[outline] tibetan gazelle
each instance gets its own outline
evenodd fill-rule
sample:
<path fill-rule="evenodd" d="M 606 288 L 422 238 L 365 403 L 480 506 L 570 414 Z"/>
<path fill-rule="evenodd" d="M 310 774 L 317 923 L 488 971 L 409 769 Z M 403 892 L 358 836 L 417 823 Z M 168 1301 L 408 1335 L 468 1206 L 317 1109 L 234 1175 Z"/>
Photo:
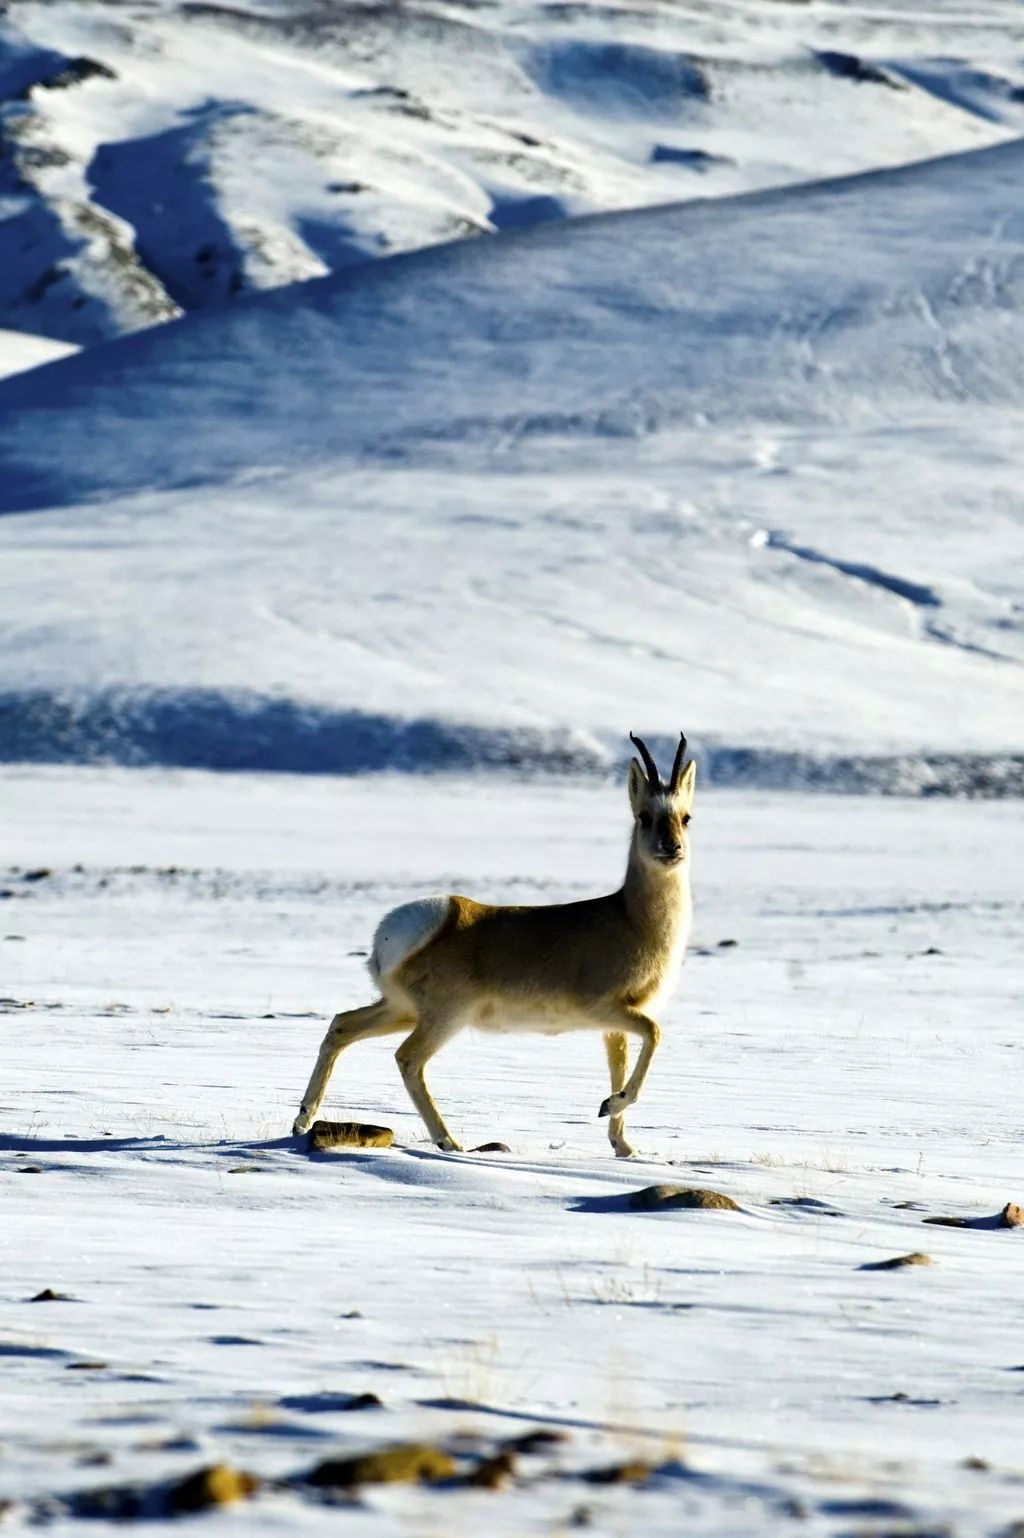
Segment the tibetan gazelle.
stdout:
<path fill-rule="evenodd" d="M 395 1056 L 405 1085 L 433 1141 L 444 1150 L 459 1151 L 423 1078 L 426 1064 L 447 1041 L 468 1024 L 484 1031 L 556 1034 L 581 1028 L 604 1032 L 612 1090 L 598 1114 L 609 1117 L 609 1136 L 616 1155 L 627 1158 L 633 1151 L 624 1132 L 624 1113 L 637 1100 L 659 1041 L 658 1008 L 673 987 L 686 944 L 690 922 L 689 833 L 697 764 L 686 760 L 686 738 L 681 737 L 667 786 L 643 742 L 630 734 L 640 756 L 629 763 L 628 792 L 634 820 L 625 880 L 615 893 L 587 900 L 547 906 L 492 906 L 458 895 L 430 897 L 404 904 L 385 915 L 375 934 L 369 967 L 382 996 L 374 1003 L 335 1015 L 324 1039 L 293 1129 L 304 1133 L 316 1118 L 338 1055 L 355 1041 L 392 1034 L 406 1035 Z M 641 1050 L 627 1079 L 627 1037 L 637 1037 Z"/>

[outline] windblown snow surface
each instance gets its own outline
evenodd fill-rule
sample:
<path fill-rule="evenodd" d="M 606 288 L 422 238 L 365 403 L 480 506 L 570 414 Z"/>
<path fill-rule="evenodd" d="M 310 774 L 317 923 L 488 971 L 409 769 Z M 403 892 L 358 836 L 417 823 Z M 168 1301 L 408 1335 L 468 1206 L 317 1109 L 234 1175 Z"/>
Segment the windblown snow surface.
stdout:
<path fill-rule="evenodd" d="M 559 5 L 109 4 L 15 0 L 0 37 L 0 324 L 83 349 L 0 381 L 0 1495 L 11 1523 L 87 1535 L 135 1509 L 162 1531 L 168 1482 L 226 1460 L 264 1481 L 251 1501 L 191 1521 L 204 1529 L 366 1534 L 821 1534 L 1011 1538 L 1022 1519 L 1021 1231 L 993 1225 L 1022 1192 L 1020 973 L 1024 680 L 1024 39 L 1017 5 Z M 628 814 L 621 775 L 630 727 L 668 754 L 683 727 L 699 760 L 693 950 L 632 1128 L 640 1158 L 616 1164 L 595 1112 L 608 1087 L 597 1041 L 457 1038 L 430 1070 L 435 1093 L 467 1147 L 501 1138 L 511 1153 L 441 1156 L 407 1103 L 386 1041 L 342 1059 L 324 1112 L 394 1126 L 394 1149 L 314 1158 L 287 1133 L 328 1018 L 370 997 L 363 952 L 384 908 L 436 890 L 539 903 L 610 890 L 620 878 Z M 459 1478 L 437 1489 L 394 1487 L 326 1506 L 304 1477 L 321 1458 L 415 1438 L 453 1455 Z M 720 1189 L 739 1211 L 633 1212 L 628 1194 L 658 1182 Z M 518 1434 L 541 1430 L 499 1492 L 459 1483 Z M 860 1269 L 917 1250 L 931 1266 Z"/>
<path fill-rule="evenodd" d="M 611 888 L 620 876 L 627 817 L 624 788 L 392 777 L 368 781 L 9 766 L 0 775 L 4 847 L 0 1231 L 0 1480 L 15 1528 L 38 1518 L 55 1534 L 104 1533 L 127 1485 L 158 1511 L 160 1490 L 213 1462 L 229 1462 L 268 1481 L 245 1505 L 191 1520 L 201 1531 L 451 1535 L 890 1534 L 1010 1535 L 1024 1514 L 1020 1434 L 1024 1365 L 1019 1325 L 1023 1229 L 927 1226 L 926 1217 L 988 1218 L 1021 1195 L 1021 821 L 1017 804 L 725 792 L 699 795 L 693 831 L 697 916 L 693 946 L 644 1095 L 628 1119 L 639 1157 L 615 1162 L 596 1112 L 608 1086 L 599 1039 L 458 1036 L 430 1066 L 430 1086 L 466 1146 L 502 1139 L 510 1153 L 438 1154 L 403 1093 L 389 1041 L 361 1044 L 342 1056 L 323 1113 L 393 1126 L 393 1149 L 311 1157 L 287 1134 L 327 1017 L 370 996 L 364 952 L 383 908 L 439 886 L 504 901 L 549 902 Z M 514 1438 L 537 1429 L 561 1438 L 521 1456 L 506 1489 L 367 1487 L 361 1499 L 332 1505 L 302 1479 L 324 1458 L 415 1439 L 454 1453 L 460 1477 Z M 628 1194 L 659 1182 L 718 1189 L 738 1211 L 631 1212 Z M 901 1271 L 862 1269 L 916 1251 L 934 1263 Z M 594 1481 L 626 1463 L 651 1467 L 620 1484 Z M 66 1301 L 27 1302 L 49 1286 Z M 368 1392 L 380 1407 L 345 1408 Z"/>

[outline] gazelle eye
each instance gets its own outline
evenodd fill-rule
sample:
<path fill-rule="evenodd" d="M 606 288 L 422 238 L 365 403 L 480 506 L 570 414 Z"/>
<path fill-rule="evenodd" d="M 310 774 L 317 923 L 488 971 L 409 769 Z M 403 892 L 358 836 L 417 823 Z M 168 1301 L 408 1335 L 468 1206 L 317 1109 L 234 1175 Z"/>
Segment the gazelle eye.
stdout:
<path fill-rule="evenodd" d="M 684 813 L 681 819 L 682 825 L 687 828 L 690 824 L 692 819 L 690 813 Z"/>
<path fill-rule="evenodd" d="M 638 821 L 641 827 L 645 830 L 650 830 L 653 824 L 652 816 L 649 812 L 643 811 L 638 816 Z"/>

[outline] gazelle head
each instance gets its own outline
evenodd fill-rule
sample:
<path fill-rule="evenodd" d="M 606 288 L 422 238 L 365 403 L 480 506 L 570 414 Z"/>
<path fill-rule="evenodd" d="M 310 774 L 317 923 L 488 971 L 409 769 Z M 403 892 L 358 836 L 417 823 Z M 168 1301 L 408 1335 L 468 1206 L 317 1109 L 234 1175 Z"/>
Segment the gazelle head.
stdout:
<path fill-rule="evenodd" d="M 689 849 L 688 827 L 691 820 L 696 771 L 695 760 L 686 761 L 686 736 L 681 734 L 668 784 L 663 783 L 651 754 L 643 742 L 630 732 L 630 736 L 643 762 L 633 757 L 628 770 L 628 790 L 634 821 L 633 844 L 642 859 L 669 870 L 682 865 L 688 857 Z"/>

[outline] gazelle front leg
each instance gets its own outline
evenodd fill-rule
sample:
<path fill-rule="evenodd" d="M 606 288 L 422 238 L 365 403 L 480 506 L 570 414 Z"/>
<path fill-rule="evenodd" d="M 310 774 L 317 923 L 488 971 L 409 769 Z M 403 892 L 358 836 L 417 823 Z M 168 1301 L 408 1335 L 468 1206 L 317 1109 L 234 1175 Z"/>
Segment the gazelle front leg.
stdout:
<path fill-rule="evenodd" d="M 373 1004 L 343 1012 L 334 1017 L 321 1045 L 317 1059 L 293 1126 L 293 1134 L 298 1135 L 308 1131 L 317 1115 L 338 1057 L 343 1050 L 357 1040 L 396 1033 L 409 1027 L 413 1018 L 403 1013 L 386 1000 L 382 999 Z"/>
<path fill-rule="evenodd" d="M 456 1024 L 440 1019 L 421 1016 L 420 1022 L 396 1052 L 396 1060 L 406 1088 L 434 1143 L 444 1151 L 462 1151 L 462 1147 L 451 1135 L 425 1083 L 424 1069 L 426 1064 L 453 1034 L 461 1028 L 461 1022 Z"/>
<path fill-rule="evenodd" d="M 635 1067 L 624 1088 L 610 1095 L 602 1104 L 599 1110 L 599 1116 L 621 1117 L 622 1113 L 635 1103 L 639 1095 L 661 1036 L 660 1028 L 654 1021 L 640 1011 L 624 1008 L 617 1023 L 619 1030 L 640 1037 L 641 1047 Z"/>
<path fill-rule="evenodd" d="M 628 1062 L 628 1038 L 623 1032 L 609 1032 L 604 1037 L 613 1094 L 621 1092 L 626 1082 Z M 609 1138 L 617 1157 L 628 1158 L 636 1152 L 625 1136 L 623 1114 L 611 1115 L 608 1126 Z"/>

